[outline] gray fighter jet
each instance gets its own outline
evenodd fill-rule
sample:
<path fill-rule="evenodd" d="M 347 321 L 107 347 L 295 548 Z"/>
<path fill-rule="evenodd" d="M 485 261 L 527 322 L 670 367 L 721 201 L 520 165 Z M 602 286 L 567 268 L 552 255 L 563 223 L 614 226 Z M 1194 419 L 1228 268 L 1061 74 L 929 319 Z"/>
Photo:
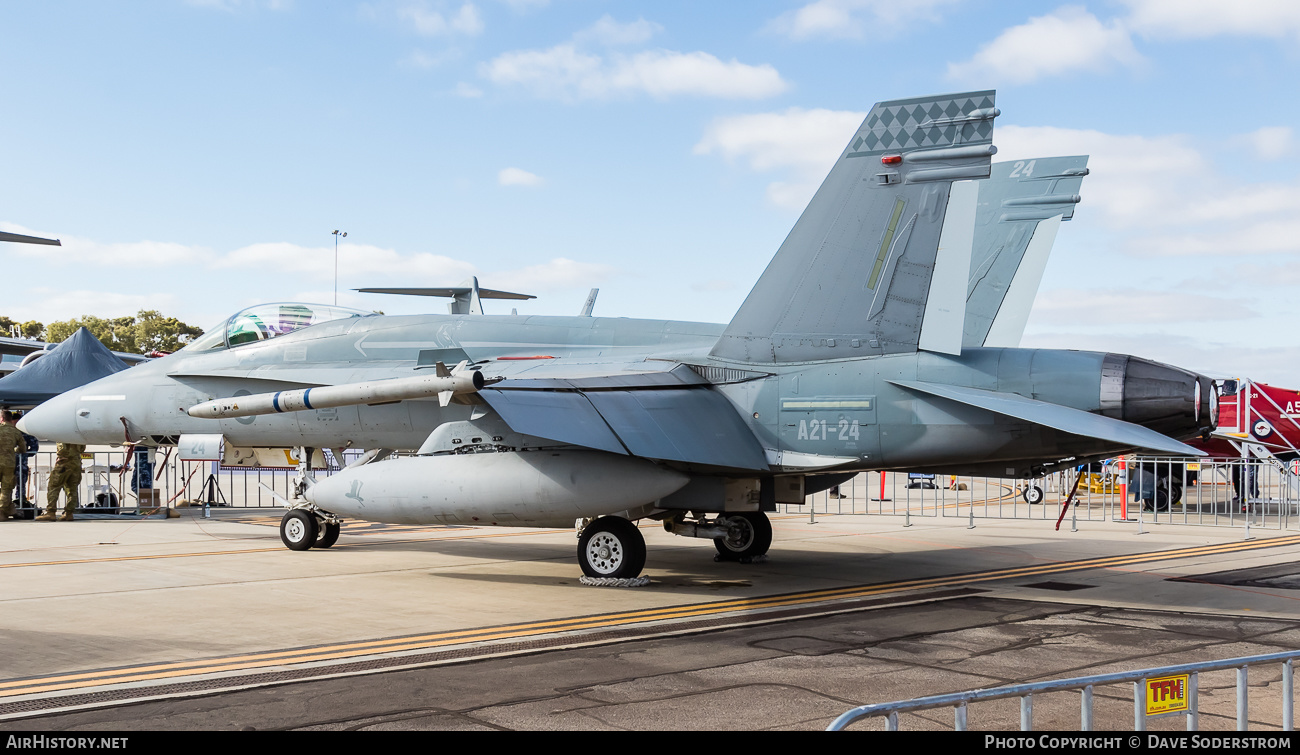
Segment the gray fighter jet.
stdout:
<path fill-rule="evenodd" d="M 639 575 L 647 553 L 634 521 L 655 519 L 674 534 L 714 539 L 720 558 L 748 559 L 767 552 L 773 535 L 765 513 L 862 470 L 936 471 L 1022 478 L 1138 449 L 1197 455 L 1181 441 L 1213 429 L 1211 380 L 1184 370 L 1120 354 L 963 346 L 979 181 L 989 176 L 995 104 L 992 90 L 883 102 L 873 108 L 729 325 L 617 318 L 468 315 L 383 316 L 325 306 L 281 304 L 243 310 L 178 353 L 54 398 L 23 419 L 26 431 L 44 438 L 90 443 L 202 444 L 216 438 L 231 446 L 302 446 L 301 492 L 280 526 L 285 545 L 300 550 L 334 543 L 342 516 L 381 522 L 579 527 L 578 561 L 587 576 L 618 578 Z M 310 471 L 311 448 L 370 449 L 359 461 L 317 481 Z"/>

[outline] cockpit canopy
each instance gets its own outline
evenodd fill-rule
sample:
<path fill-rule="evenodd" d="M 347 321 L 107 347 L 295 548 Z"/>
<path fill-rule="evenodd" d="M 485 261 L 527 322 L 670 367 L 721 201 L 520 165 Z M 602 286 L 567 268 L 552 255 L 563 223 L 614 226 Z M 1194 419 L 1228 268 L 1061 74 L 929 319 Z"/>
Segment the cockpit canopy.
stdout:
<path fill-rule="evenodd" d="M 189 352 L 214 351 L 254 342 L 267 340 L 323 322 L 354 317 L 366 316 L 373 313 L 339 306 L 283 302 L 258 305 L 241 310 L 206 332 L 182 350 Z"/>

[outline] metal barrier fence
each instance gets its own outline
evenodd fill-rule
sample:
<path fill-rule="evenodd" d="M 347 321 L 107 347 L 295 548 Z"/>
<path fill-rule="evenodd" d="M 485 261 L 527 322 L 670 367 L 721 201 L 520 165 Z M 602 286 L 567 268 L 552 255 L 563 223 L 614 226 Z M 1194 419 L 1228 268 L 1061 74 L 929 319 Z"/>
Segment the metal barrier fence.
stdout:
<path fill-rule="evenodd" d="M 1140 527 L 1150 524 L 1184 524 L 1243 528 L 1290 529 L 1300 525 L 1300 477 L 1295 466 L 1268 459 L 1198 459 L 1163 457 L 1127 457 L 1122 463 L 1095 464 L 1081 470 L 1068 470 L 1029 480 L 865 472 L 833 489 L 810 495 L 803 506 L 782 504 L 783 513 L 820 514 L 876 514 L 915 517 L 966 518 L 973 527 L 976 519 L 1057 520 L 1080 475 L 1078 489 L 1062 524 L 1074 527 L 1078 521 L 1132 522 Z"/>
<path fill-rule="evenodd" d="M 838 731 L 863 718 L 886 717 L 886 730 L 895 731 L 899 729 L 899 714 L 948 707 L 954 708 L 954 725 L 957 730 L 967 730 L 968 705 L 973 702 L 1012 698 L 1020 699 L 1020 731 L 1033 731 L 1033 694 L 1076 690 L 1081 693 L 1080 730 L 1093 731 L 1093 700 L 1095 687 L 1132 682 L 1134 731 L 1145 730 L 1147 720 L 1156 716 L 1185 715 L 1187 731 L 1199 731 L 1199 673 L 1225 670 L 1236 670 L 1236 731 L 1248 731 L 1248 667 L 1269 663 L 1282 662 L 1281 699 L 1281 729 L 1292 732 L 1294 725 L 1293 660 L 1300 657 L 1300 650 L 1278 653 L 1145 669 L 1136 671 L 1097 675 L 932 696 L 910 700 L 860 706 L 850 710 L 835 719 L 826 730 Z M 1165 684 L 1162 688 L 1183 701 L 1184 709 L 1167 713 L 1151 714 L 1148 700 L 1148 681 L 1164 680 L 1188 675 L 1185 688 L 1175 688 Z"/>
<path fill-rule="evenodd" d="M 922 476 L 899 473 L 862 473 L 834 489 L 807 496 L 804 506 L 782 504 L 783 512 L 805 514 L 814 519 L 817 514 L 873 514 L 918 517 L 964 518 L 974 527 L 977 519 L 1057 520 L 1079 474 L 1083 475 L 1062 526 L 1075 526 L 1078 521 L 1130 522 L 1141 528 L 1149 524 L 1189 524 L 1243 528 L 1292 529 L 1300 525 L 1300 465 L 1286 465 L 1271 459 L 1214 459 L 1129 457 L 1121 464 L 1092 465 L 1083 471 L 1069 470 L 1026 481 L 964 476 Z M 135 509 L 185 505 L 213 498 L 214 505 L 237 507 L 280 507 L 275 495 L 290 498 L 295 469 L 265 467 L 226 467 L 214 462 L 180 462 L 166 449 L 154 451 L 152 492 L 141 495 L 126 449 L 85 453 L 79 495 L 82 508 Z M 45 507 L 45 485 L 55 457 L 53 451 L 39 451 L 28 463 L 32 471 L 25 485 L 26 499 Z M 332 453 L 324 452 L 325 468 L 313 470 L 320 477 L 340 468 Z M 362 452 L 349 451 L 344 465 Z"/>
<path fill-rule="evenodd" d="M 218 462 L 192 462 L 178 461 L 164 449 L 156 452 L 150 472 L 151 485 L 141 486 L 135 470 L 136 462 L 126 450 L 96 451 L 82 454 L 82 477 L 78 486 L 79 510 L 85 513 L 121 513 L 201 504 L 211 497 L 212 505 L 226 507 L 276 507 L 281 505 L 271 491 L 287 499 L 291 497 L 296 469 L 257 467 L 242 468 L 221 466 Z M 24 494 L 15 496 L 15 502 L 21 499 L 34 503 L 38 509 L 46 508 L 48 476 L 55 459 L 54 451 L 38 451 L 28 462 L 29 474 L 21 486 Z M 312 470 L 318 476 L 331 474 L 340 467 L 332 455 L 326 455 L 327 468 Z"/>

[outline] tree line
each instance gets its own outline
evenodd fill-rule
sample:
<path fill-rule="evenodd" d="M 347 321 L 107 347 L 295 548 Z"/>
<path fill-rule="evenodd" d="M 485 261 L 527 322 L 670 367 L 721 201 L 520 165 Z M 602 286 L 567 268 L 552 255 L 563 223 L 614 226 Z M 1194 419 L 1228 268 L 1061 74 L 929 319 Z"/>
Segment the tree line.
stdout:
<path fill-rule="evenodd" d="M 8 317 L 0 316 L 0 334 L 46 341 L 54 344 L 67 339 L 81 327 L 85 327 L 102 343 L 111 350 L 128 353 L 145 354 L 153 352 L 174 352 L 202 334 L 204 329 L 191 326 L 173 317 L 165 317 L 157 310 L 141 310 L 134 316 L 103 318 L 87 315 L 80 318 L 43 324 L 37 321 L 18 322 Z"/>

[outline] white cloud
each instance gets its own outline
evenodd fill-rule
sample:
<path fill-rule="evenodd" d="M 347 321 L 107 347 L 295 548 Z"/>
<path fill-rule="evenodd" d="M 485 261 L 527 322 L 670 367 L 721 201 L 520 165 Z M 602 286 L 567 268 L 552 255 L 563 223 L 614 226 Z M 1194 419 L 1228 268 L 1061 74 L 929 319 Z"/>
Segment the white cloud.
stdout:
<path fill-rule="evenodd" d="M 1257 157 L 1262 160 L 1275 160 L 1291 155 L 1294 149 L 1293 130 L 1289 127 L 1264 127 L 1243 136 L 1243 140 L 1254 152 Z"/>
<path fill-rule="evenodd" d="M 754 171 L 785 171 L 792 180 L 774 182 L 767 187 L 768 198 L 773 204 L 792 209 L 802 209 L 865 117 L 866 113 L 820 109 L 809 110 L 791 108 L 780 112 L 723 117 L 714 120 L 694 148 L 694 154 L 720 154 L 729 160 L 745 160 Z"/>
<path fill-rule="evenodd" d="M 440 66 L 449 61 L 461 58 L 460 50 L 451 49 L 440 53 L 430 53 L 419 50 L 414 51 L 403 60 L 401 64 L 408 67 L 429 70 Z"/>
<path fill-rule="evenodd" d="M 1023 83 L 1076 71 L 1105 72 L 1117 66 L 1134 67 L 1144 61 L 1134 47 L 1126 28 L 1117 20 L 1105 25 L 1081 6 L 1064 6 L 1049 14 L 1032 18 L 1027 23 L 1007 29 L 993 41 L 983 46 L 968 62 L 949 64 L 948 74 L 951 79 L 987 81 L 993 79 L 1008 83 Z"/>
<path fill-rule="evenodd" d="M 800 41 L 818 38 L 863 38 L 869 29 L 873 34 L 883 31 L 892 31 L 913 21 L 936 21 L 940 18 L 939 9 L 961 0 L 909 0 L 905 3 L 894 0 L 816 0 L 796 9 L 785 13 L 770 21 L 765 28 L 769 31 Z"/>
<path fill-rule="evenodd" d="M 1300 253 L 1300 219 L 1271 219 L 1262 221 L 1246 223 L 1220 231 L 1202 230 L 1187 233 L 1155 235 L 1138 241 L 1146 253 L 1161 255 L 1240 255 L 1255 254 Z M 1195 208 L 1190 208 L 1189 217 L 1200 219 L 1194 213 Z"/>
<path fill-rule="evenodd" d="M 1256 317 L 1258 313 L 1233 299 L 1217 296 L 1178 291 L 1165 292 L 1116 286 L 1101 290 L 1059 289 L 1039 292 L 1033 306 L 1033 318 L 1037 325 L 1075 325 L 1085 323 L 1090 326 L 1136 325 L 1240 320 Z"/>
<path fill-rule="evenodd" d="M 1152 137 L 1109 134 L 1097 131 L 1042 127 L 998 126 L 995 132 L 999 160 L 1026 159 L 1048 155 L 1090 155 L 1089 168 L 1091 172 L 1082 189 L 1086 209 L 1096 208 L 1104 213 L 1111 224 L 1122 227 L 1186 220 L 1187 181 L 1200 182 L 1210 169 L 1204 157 L 1181 135 Z"/>
<path fill-rule="evenodd" d="M 1148 255 L 1224 255 L 1300 253 L 1300 183 L 1244 183 L 1230 175 L 1223 175 L 1183 134 L 1152 137 L 1108 134 L 1089 130 L 1008 126 L 999 128 L 994 137 L 1000 149 L 998 158 L 1012 160 L 1059 154 L 1090 154 L 1090 175 L 1083 184 L 1080 212 L 1099 212 L 1104 224 L 1125 232 L 1130 251 Z"/>
<path fill-rule="evenodd" d="M 410 281 L 432 281 L 461 280 L 477 272 L 473 264 L 440 255 L 425 253 L 403 254 L 395 250 L 366 245 L 344 243 L 338 246 L 339 278 L 357 282 L 361 285 L 382 285 L 393 280 Z M 286 242 L 269 242 L 249 245 L 233 251 L 216 260 L 212 266 L 217 269 L 236 268 L 253 271 L 289 272 L 319 280 L 331 280 L 334 275 L 334 246 L 308 247 Z"/>
<path fill-rule="evenodd" d="M 480 89 L 466 82 L 459 82 L 453 90 L 453 94 L 459 97 L 473 99 L 484 97 L 484 92 Z"/>
<path fill-rule="evenodd" d="M 1280 38 L 1288 36 L 1300 36 L 1300 4 L 1292 0 L 1236 0 L 1229 5 L 1219 0 L 1122 0 L 1129 8 L 1129 15 L 1125 20 L 1126 26 L 1139 33 L 1153 37 L 1176 38 L 1205 38 L 1224 35 Z"/>
<path fill-rule="evenodd" d="M 498 183 L 502 186 L 536 186 L 540 185 L 544 182 L 542 178 L 532 173 L 518 168 L 511 167 L 501 170 L 498 174 Z"/>
<path fill-rule="evenodd" d="M 13 254 L 31 258 L 39 258 L 58 264 L 73 264 L 110 266 L 129 265 L 162 266 L 203 262 L 212 258 L 212 251 L 206 248 L 169 242 L 144 241 L 134 242 L 103 243 L 79 237 L 64 236 L 60 239 L 63 246 L 23 244 L 6 244 L 7 251 Z M 0 231 L 51 238 L 55 235 L 31 230 L 12 223 L 0 222 Z"/>
<path fill-rule="evenodd" d="M 665 50 L 646 51 L 632 55 L 612 54 L 608 58 L 580 51 L 574 44 L 566 43 L 544 50 L 529 50 L 504 53 L 480 68 L 484 77 L 501 86 L 520 86 L 532 91 L 535 96 L 565 100 L 606 98 L 644 93 L 659 99 L 682 95 L 738 99 L 754 99 L 772 96 L 786 90 L 787 84 L 771 65 L 747 65 L 734 60 L 726 63 L 705 52 L 684 53 Z"/>
<path fill-rule="evenodd" d="M 89 315 L 105 318 L 133 316 L 141 310 L 157 310 L 170 315 L 179 309 L 179 297 L 172 293 L 123 293 L 118 291 L 68 290 L 38 286 L 27 290 L 25 306 L 21 307 L 23 320 L 33 319 L 46 323 L 67 320 Z"/>
<path fill-rule="evenodd" d="M 576 288 L 587 288 L 595 286 L 617 273 L 617 269 L 609 265 L 580 262 L 565 258 L 556 258 L 549 262 L 520 269 L 494 272 L 482 277 L 493 282 L 491 287 L 528 293 Z"/>
<path fill-rule="evenodd" d="M 574 34 L 575 42 L 595 42 L 606 46 L 633 45 L 644 43 L 664 28 L 660 25 L 640 18 L 633 22 L 619 23 L 607 14 L 591 26 Z"/>
<path fill-rule="evenodd" d="M 476 7 L 471 3 L 465 3 L 455 13 L 445 13 L 432 9 L 427 2 L 414 2 L 402 6 L 397 10 L 398 17 L 409 23 L 415 32 L 423 36 L 450 36 L 455 35 L 474 36 L 482 33 L 484 26 L 482 19 Z"/>

